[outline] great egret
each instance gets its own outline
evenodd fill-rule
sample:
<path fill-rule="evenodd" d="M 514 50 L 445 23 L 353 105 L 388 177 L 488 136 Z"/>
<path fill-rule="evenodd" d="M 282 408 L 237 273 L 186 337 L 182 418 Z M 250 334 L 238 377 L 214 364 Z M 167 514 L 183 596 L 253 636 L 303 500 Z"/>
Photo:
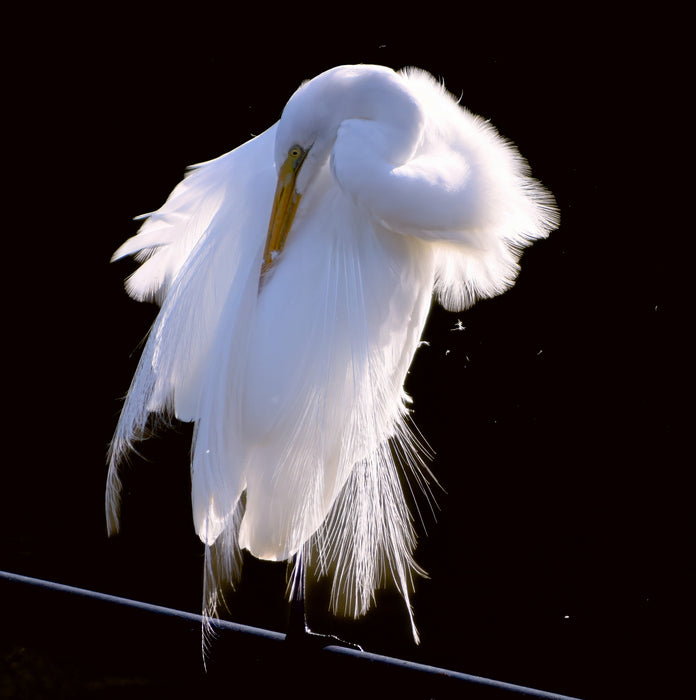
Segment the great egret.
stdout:
<path fill-rule="evenodd" d="M 300 568 L 308 563 L 333 573 L 333 607 L 355 616 L 365 613 L 381 580 L 389 575 L 404 598 L 417 639 L 409 597 L 414 571 L 415 533 L 399 480 L 398 467 L 421 468 L 417 443 L 407 423 L 409 400 L 402 387 L 429 313 L 433 293 L 448 310 L 462 310 L 480 298 L 498 295 L 514 283 L 521 249 L 557 226 L 554 198 L 529 176 L 525 160 L 486 122 L 463 109 L 429 74 L 413 68 L 397 72 L 376 65 L 334 67 L 299 87 L 274 126 L 226 155 L 194 167 L 158 211 L 148 215 L 139 232 L 116 251 L 114 259 L 133 254 L 142 264 L 126 283 L 128 293 L 137 300 L 156 300 L 161 306 L 123 407 L 111 447 L 106 502 L 109 532 L 117 531 L 120 488 L 117 466 L 134 442 L 145 437 L 148 417 L 172 415 L 195 424 L 192 452 L 192 502 L 195 527 L 206 548 L 204 612 L 214 614 L 220 584 L 238 578 L 241 547 L 263 560 L 293 559 Z"/>

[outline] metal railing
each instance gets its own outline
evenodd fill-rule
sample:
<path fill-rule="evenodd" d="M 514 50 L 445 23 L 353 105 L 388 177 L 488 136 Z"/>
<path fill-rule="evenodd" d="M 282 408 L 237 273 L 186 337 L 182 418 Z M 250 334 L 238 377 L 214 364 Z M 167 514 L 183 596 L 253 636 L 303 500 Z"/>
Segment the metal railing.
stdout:
<path fill-rule="evenodd" d="M 309 653 L 320 654 L 324 660 L 331 658 L 349 665 L 350 670 L 348 675 L 366 673 L 384 683 L 401 684 L 408 688 L 423 688 L 430 697 L 493 698 L 508 698 L 523 697 L 553 700 L 577 700 L 570 697 L 476 676 L 460 672 L 331 644 L 314 650 Z M 189 633 L 195 626 L 199 631 L 204 618 L 197 614 L 12 573 L 0 571 L 0 583 L 11 586 L 32 590 L 108 606 L 119 611 L 130 611 L 168 621 L 173 624 L 184 623 Z M 274 654 L 293 654 L 297 652 L 284 634 L 223 620 L 213 620 L 213 626 L 217 645 L 222 639 L 242 641 L 247 650 L 251 644 L 272 645 Z M 11 591 L 4 604 L 13 605 Z M 75 625 L 82 625 L 85 621 L 75 620 Z M 371 696 L 367 690 L 362 697 Z M 229 662 L 225 665 L 229 671 Z"/>

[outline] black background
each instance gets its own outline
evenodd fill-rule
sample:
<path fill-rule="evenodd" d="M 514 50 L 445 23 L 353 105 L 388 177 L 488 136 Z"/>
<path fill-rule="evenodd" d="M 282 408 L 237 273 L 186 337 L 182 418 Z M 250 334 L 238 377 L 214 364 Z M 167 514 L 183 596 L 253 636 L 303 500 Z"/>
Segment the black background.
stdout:
<path fill-rule="evenodd" d="M 356 640 L 369 649 L 529 686 L 592 697 L 618 682 L 648 688 L 666 659 L 671 677 L 677 673 L 690 613 L 693 578 L 685 433 L 688 390 L 677 282 L 691 228 L 678 187 L 684 125 L 677 97 L 684 89 L 676 30 L 683 19 L 616 14 L 588 6 L 537 16 L 494 8 L 487 17 L 467 10 L 458 18 L 396 8 L 384 22 L 374 20 L 375 7 L 325 8 L 316 16 L 308 5 L 282 12 L 266 7 L 227 11 L 202 6 L 150 15 L 105 9 L 100 15 L 57 10 L 9 20 L 8 90 L 5 171 L 10 182 L 4 280 L 6 401 L 0 568 L 192 611 L 200 606 L 202 551 L 190 521 L 187 426 L 147 443 L 144 460 L 127 472 L 123 534 L 107 541 L 102 514 L 105 452 L 155 308 L 128 300 L 121 285 L 132 263 L 108 264 L 112 251 L 138 228 L 133 216 L 158 208 L 190 164 L 216 157 L 270 126 L 299 82 L 340 63 L 378 63 L 398 68 L 414 64 L 444 79 L 448 89 L 515 143 L 560 205 L 561 228 L 525 253 L 515 289 L 459 315 L 434 308 L 408 380 L 417 424 L 436 454 L 431 466 L 439 482 L 436 516 L 424 510 L 417 558 L 431 576 L 418 581 L 413 601 L 423 643 L 413 646 L 403 605 L 393 592 L 384 591 L 366 618 L 354 623 L 326 615 L 327 582 L 310 586 L 310 621 L 316 629 Z M 286 619 L 285 567 L 246 559 L 241 588 L 229 598 L 230 618 L 283 632 Z"/>

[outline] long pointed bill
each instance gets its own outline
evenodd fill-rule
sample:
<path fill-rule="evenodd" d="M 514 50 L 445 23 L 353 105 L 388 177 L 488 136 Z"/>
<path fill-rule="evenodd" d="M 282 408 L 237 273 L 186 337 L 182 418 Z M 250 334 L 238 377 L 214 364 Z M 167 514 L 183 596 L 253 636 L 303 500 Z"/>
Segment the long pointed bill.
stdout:
<path fill-rule="evenodd" d="M 275 259 L 282 251 L 294 219 L 301 196 L 296 190 L 296 179 L 307 152 L 298 146 L 294 146 L 290 150 L 286 159 L 280 169 L 265 246 L 261 271 L 260 282 L 272 266 Z"/>

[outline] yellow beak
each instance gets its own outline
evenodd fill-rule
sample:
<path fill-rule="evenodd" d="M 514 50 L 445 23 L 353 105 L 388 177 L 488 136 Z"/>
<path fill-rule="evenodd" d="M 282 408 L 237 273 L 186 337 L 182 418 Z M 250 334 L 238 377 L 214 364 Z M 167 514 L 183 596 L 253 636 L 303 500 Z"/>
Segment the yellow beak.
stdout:
<path fill-rule="evenodd" d="M 286 159 L 280 169 L 273 204 L 265 246 L 261 271 L 261 280 L 271 267 L 275 259 L 282 251 L 294 219 L 301 196 L 296 190 L 296 180 L 301 166 L 306 156 L 307 151 L 298 146 L 293 146 L 289 151 Z"/>

